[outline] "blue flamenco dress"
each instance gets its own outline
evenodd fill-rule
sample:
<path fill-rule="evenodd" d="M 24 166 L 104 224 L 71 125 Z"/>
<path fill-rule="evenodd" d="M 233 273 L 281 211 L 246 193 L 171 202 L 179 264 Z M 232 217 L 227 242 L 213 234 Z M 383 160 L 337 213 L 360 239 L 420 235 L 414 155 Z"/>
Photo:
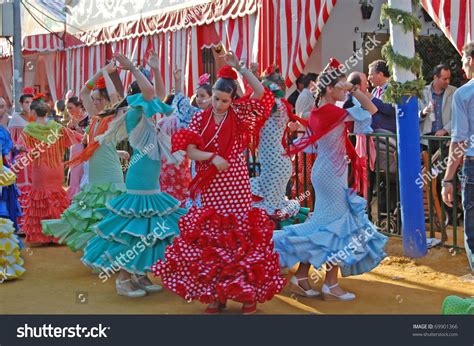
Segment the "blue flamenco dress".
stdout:
<path fill-rule="evenodd" d="M 318 156 L 313 166 L 311 177 L 316 196 L 316 200 L 313 215 L 304 223 L 285 227 L 280 231 L 276 231 L 273 237 L 276 251 L 280 254 L 281 266 L 290 268 L 299 262 L 312 264 L 316 268 L 320 268 L 326 263 L 339 264 L 343 276 L 358 275 L 369 271 L 376 267 L 385 256 L 384 247 L 388 238 L 378 232 L 376 228 L 370 221 L 366 212 L 366 200 L 358 196 L 348 188 L 348 164 L 346 160 L 339 162 L 335 159 L 345 148 L 343 138 L 346 124 L 341 123 L 317 142 L 318 148 Z M 371 133 L 371 117 L 370 113 L 362 109 L 359 104 L 349 109 L 345 121 L 354 121 L 354 133 Z"/>
<path fill-rule="evenodd" d="M 146 101 L 141 93 L 127 97 L 129 108 L 125 116 L 125 127 L 134 153 L 130 161 L 126 179 L 127 192 L 106 202 L 106 208 L 99 210 L 105 216 L 95 227 L 96 236 L 90 240 L 84 251 L 82 262 L 93 269 L 105 271 L 114 270 L 118 267 L 134 274 L 142 275 L 151 270 L 151 266 L 164 257 L 165 248 L 172 243 L 173 239 L 179 234 L 178 219 L 186 213 L 185 209 L 180 208 L 180 202 L 166 193 L 160 191 L 159 180 L 161 155 L 159 146 L 156 140 L 146 140 L 152 137 L 150 129 L 156 134 L 154 127 L 147 120 L 157 113 L 169 113 L 172 109 L 157 99 Z M 151 160 L 149 150 L 158 149 L 158 154 Z M 141 143 L 136 146 L 136 140 L 131 140 L 138 137 Z M 149 132 L 143 131 L 147 127 Z M 138 135 L 133 131 L 140 131 Z"/>
<path fill-rule="evenodd" d="M 0 217 L 8 219 L 12 221 L 15 232 L 18 232 L 19 228 L 17 221 L 18 217 L 22 215 L 21 207 L 19 202 L 19 198 L 20 194 L 18 189 L 16 183 L 14 183 L 8 186 L 2 186 L 0 193 Z M 0 141 L 1 153 L 4 158 L 8 157 L 13 149 L 13 142 L 9 133 L 4 127 L 0 126 Z M 3 165 L 8 168 L 10 168 L 6 160 L 3 160 Z"/>

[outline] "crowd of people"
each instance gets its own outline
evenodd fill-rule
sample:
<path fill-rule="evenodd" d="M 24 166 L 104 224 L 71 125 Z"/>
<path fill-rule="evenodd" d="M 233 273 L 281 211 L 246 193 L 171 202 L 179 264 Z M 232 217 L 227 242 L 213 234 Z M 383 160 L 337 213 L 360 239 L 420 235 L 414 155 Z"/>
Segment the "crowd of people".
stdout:
<path fill-rule="evenodd" d="M 338 285 L 338 277 L 362 274 L 374 269 L 386 255 L 384 249 L 387 240 L 369 219 L 363 194 L 365 170 L 365 140 L 350 141 L 348 133 L 354 133 L 363 138 L 365 134 L 380 130 L 396 133 L 396 113 L 394 107 L 382 100 L 390 75 L 386 62 L 378 60 L 369 65 L 369 75 L 354 71 L 347 78 L 334 58 L 319 75 L 310 73 L 297 79 L 295 92 L 286 99 L 283 79 L 277 66 L 268 66 L 260 76 L 240 63 L 233 52 L 226 53 L 214 86 L 207 75 L 200 76 L 193 101 L 181 92 L 182 76 L 180 69 L 174 72 L 174 94 L 166 95 L 156 52 L 151 52 L 146 67 L 136 67 L 126 56 L 119 54 L 85 83 L 79 95 L 69 94 L 54 114 L 44 96 L 27 87 L 20 99 L 21 111 L 7 116 L 5 99 L 0 98 L 0 136 L 3 162 L 1 175 L 2 197 L 0 201 L 0 261 L 3 279 L 15 279 L 24 273 L 19 250 L 23 245 L 38 246 L 58 243 L 83 253 L 81 261 L 99 276 L 116 274 L 116 294 L 136 298 L 163 290 L 148 274 L 160 278 L 163 286 L 187 300 L 196 300 L 207 304 L 206 313 L 220 313 L 229 299 L 242 303 L 242 313 L 255 313 L 258 304 L 270 300 L 287 284 L 282 270 L 299 264 L 289 283 L 293 293 L 307 297 L 322 296 L 324 300 L 346 301 L 356 299 L 355 293 L 348 292 Z M 425 88 L 425 100 L 420 100 L 420 132 L 437 136 L 453 135 L 453 145 L 474 138 L 472 82 L 457 90 L 449 85 L 450 71 L 444 64 L 434 69 L 434 81 Z M 287 198 L 287 185 L 294 173 L 309 168 L 316 199 L 312 213 L 301 205 L 300 200 Z M 465 161 L 464 199 L 467 247 L 473 249 L 472 221 L 472 149 L 467 149 Z M 129 71 L 134 80 L 123 98 L 111 77 L 118 68 Z M 257 150 L 261 168 L 259 176 L 250 178 L 244 152 Z M 459 163 L 458 159 L 446 172 L 443 194 L 447 203 L 452 201 L 452 176 Z M 320 293 L 314 288 L 309 277 L 311 267 L 327 271 Z M 465 72 L 471 78 L 474 71 L 474 43 L 464 50 Z M 117 145 L 127 139 L 134 153 L 117 150 Z M 304 152 L 311 156 L 295 165 L 294 158 Z M 69 168 L 68 186 L 64 186 L 65 167 Z M 121 160 L 129 161 L 124 178 Z M 287 139 L 292 131 L 298 133 L 290 143 Z M 243 80 L 244 88 L 237 82 L 239 74 Z"/>

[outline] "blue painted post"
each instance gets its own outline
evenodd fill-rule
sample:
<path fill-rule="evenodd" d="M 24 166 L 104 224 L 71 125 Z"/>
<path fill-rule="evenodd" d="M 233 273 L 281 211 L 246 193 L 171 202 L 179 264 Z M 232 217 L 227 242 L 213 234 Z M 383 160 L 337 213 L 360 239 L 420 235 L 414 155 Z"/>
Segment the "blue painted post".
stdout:
<path fill-rule="evenodd" d="M 416 97 L 411 97 L 407 103 L 407 96 L 404 99 L 405 104 L 398 104 L 397 108 L 398 140 L 398 162 L 400 186 L 400 195 L 402 223 L 402 234 L 404 253 L 407 256 L 415 258 L 426 256 L 427 251 L 424 210 L 423 201 L 423 191 L 420 182 L 421 165 L 420 152 L 420 137 L 418 115 L 418 103 Z"/>

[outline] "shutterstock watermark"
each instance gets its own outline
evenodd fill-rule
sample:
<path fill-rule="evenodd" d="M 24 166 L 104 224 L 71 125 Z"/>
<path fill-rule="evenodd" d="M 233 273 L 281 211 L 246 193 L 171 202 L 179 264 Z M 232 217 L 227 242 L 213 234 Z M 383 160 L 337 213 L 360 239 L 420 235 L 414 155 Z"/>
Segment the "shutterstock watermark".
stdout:
<path fill-rule="evenodd" d="M 28 152 L 20 156 L 16 162 L 12 165 L 9 172 L 5 172 L 0 175 L 0 185 L 2 185 L 14 177 L 17 176 L 20 171 L 24 169 L 41 156 L 41 154 L 45 152 L 45 150 L 55 144 L 57 140 L 63 136 L 62 132 L 61 132 L 59 127 L 55 129 L 51 129 L 47 137 L 45 142 L 41 142 L 37 144 Z"/>
<path fill-rule="evenodd" d="M 455 147 L 454 152 L 447 156 L 442 160 L 437 161 L 432 164 L 431 173 L 425 168 L 423 168 L 422 172 L 418 174 L 419 176 L 415 182 L 421 190 L 425 185 L 429 183 L 441 173 L 447 169 L 448 165 L 464 155 L 464 149 L 460 147 Z M 474 144 L 474 134 L 470 138 L 470 142 Z"/>
<path fill-rule="evenodd" d="M 111 327 L 106 327 L 100 324 L 96 327 L 82 327 L 79 323 L 74 327 L 54 327 L 50 324 L 46 325 L 30 327 L 28 323 L 23 326 L 17 328 L 17 338 L 108 338 L 106 331 L 110 331 Z"/>
<path fill-rule="evenodd" d="M 151 143 L 152 144 L 149 144 L 141 151 L 136 155 L 132 157 L 130 161 L 126 164 L 122 165 L 122 170 L 124 171 L 128 170 L 128 169 L 139 161 L 150 152 L 155 148 L 155 144 Z"/>
<path fill-rule="evenodd" d="M 315 270 L 310 276 L 311 280 L 317 283 L 321 279 L 323 279 L 323 273 L 329 271 L 341 263 L 349 257 L 358 255 L 364 253 L 365 249 L 364 247 L 371 238 L 373 238 L 377 231 L 370 227 L 367 227 L 362 233 L 357 236 L 353 236 L 348 244 L 341 250 L 335 253 L 334 252 L 329 255 L 327 260 L 325 264 Z"/>
<path fill-rule="evenodd" d="M 146 248 L 152 246 L 155 241 L 162 238 L 170 228 L 166 225 L 166 221 L 164 219 L 161 223 L 157 221 L 156 225 L 151 233 L 146 236 L 141 237 L 141 240 L 136 243 L 131 249 L 115 257 L 110 269 L 103 270 L 99 275 L 99 277 L 102 281 L 104 283 L 111 277 L 118 272 L 129 263 L 146 250 Z"/>

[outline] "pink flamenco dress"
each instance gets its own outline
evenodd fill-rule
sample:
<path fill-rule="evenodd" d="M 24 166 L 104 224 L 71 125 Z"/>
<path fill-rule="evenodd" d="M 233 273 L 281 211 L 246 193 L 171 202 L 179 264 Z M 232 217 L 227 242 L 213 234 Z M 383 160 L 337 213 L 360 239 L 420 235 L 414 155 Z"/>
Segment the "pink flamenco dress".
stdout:
<path fill-rule="evenodd" d="M 17 176 L 17 181 L 16 185 L 20 192 L 19 201 L 21 207 L 24 214 L 29 194 L 31 190 L 31 172 L 32 168 L 26 156 L 26 153 L 13 150 L 12 153 L 12 170 Z M 22 137 L 23 129 L 31 120 L 26 120 L 18 113 L 14 113 L 8 124 L 8 130 L 15 146 L 25 147 Z M 23 224 L 24 216 L 19 216 L 17 221 L 20 229 L 21 230 Z"/>
<path fill-rule="evenodd" d="M 76 194 L 80 192 L 81 188 L 80 185 L 82 178 L 84 174 L 84 164 L 80 164 L 69 169 L 69 186 L 67 192 L 69 199 L 72 200 Z M 81 142 L 70 147 L 70 160 L 72 160 L 82 153 L 84 149 L 84 146 Z M 79 123 L 79 124 L 71 129 L 81 133 L 83 133 L 88 125 L 89 117 L 86 115 Z"/>
<path fill-rule="evenodd" d="M 261 101 L 249 98 L 236 100 L 221 123 L 216 125 L 212 112 L 212 108 L 194 115 L 188 129 L 181 129 L 172 138 L 173 151 L 185 150 L 189 144 L 195 144 L 200 150 L 217 153 L 228 161 L 230 166 L 226 171 L 218 172 L 215 166 L 206 161 L 196 162 L 197 174 L 190 189 L 191 197 L 195 197 L 197 193 L 201 193 L 201 207 L 194 206 L 179 221 L 180 236 L 165 250 L 165 260 L 159 260 L 152 268 L 156 276 L 160 276 L 165 286 L 185 299 L 197 300 L 203 303 L 212 303 L 217 301 L 224 303 L 228 300 L 244 303 L 262 303 L 269 300 L 283 288 L 285 281 L 281 276 L 278 255 L 273 249 L 272 236 L 274 227 L 264 210 L 252 208 L 252 198 L 249 176 L 243 153 L 249 138 L 248 134 L 258 133 L 269 115 L 274 102 L 274 95 L 267 89 Z"/>
<path fill-rule="evenodd" d="M 35 123 L 31 123 L 26 126 L 22 135 L 23 139 L 28 151 L 28 155 L 32 160 L 32 187 L 26 205 L 26 210 L 24 216 L 24 224 L 23 229 L 26 234 L 26 242 L 33 243 L 47 243 L 56 242 L 56 239 L 50 236 L 46 236 L 42 232 L 41 220 L 52 219 L 59 219 L 64 210 L 69 206 L 70 202 L 66 192 L 63 187 L 64 177 L 64 170 L 62 162 L 66 149 L 74 144 L 80 143 L 82 136 L 75 132 L 62 126 L 54 121 L 51 121 L 46 125 Z"/>

